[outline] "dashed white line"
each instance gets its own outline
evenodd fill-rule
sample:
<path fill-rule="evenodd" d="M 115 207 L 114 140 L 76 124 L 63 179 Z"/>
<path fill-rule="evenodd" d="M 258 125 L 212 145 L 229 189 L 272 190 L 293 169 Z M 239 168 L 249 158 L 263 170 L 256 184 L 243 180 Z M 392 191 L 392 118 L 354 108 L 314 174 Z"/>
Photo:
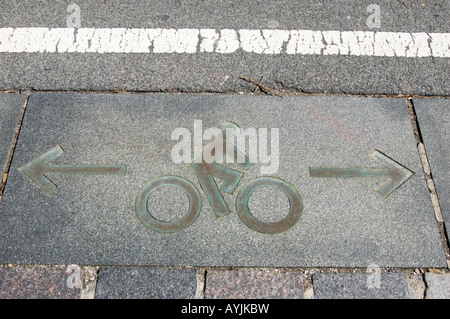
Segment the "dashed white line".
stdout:
<path fill-rule="evenodd" d="M 450 57 L 450 33 L 432 33 L 418 32 L 414 33 L 400 32 L 346 31 L 290 30 L 281 30 L 267 29 L 259 30 L 241 29 L 237 30 L 229 29 L 193 29 L 107 28 L 0 28 L 0 52 L 15 53 L 74 53 L 185 53 L 189 54 L 198 53 L 214 53 L 229 54 L 241 50 L 245 52 L 257 54 L 338 55 L 394 57 L 404 57 L 408 58 L 429 57 L 446 58 Z"/>

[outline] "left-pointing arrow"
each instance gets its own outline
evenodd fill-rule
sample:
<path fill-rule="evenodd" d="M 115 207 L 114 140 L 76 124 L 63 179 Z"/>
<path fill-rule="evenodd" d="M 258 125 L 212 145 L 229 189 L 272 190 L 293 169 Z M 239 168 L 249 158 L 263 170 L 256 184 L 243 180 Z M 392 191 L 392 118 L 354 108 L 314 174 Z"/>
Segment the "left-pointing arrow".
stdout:
<path fill-rule="evenodd" d="M 57 189 L 56 185 L 47 178 L 47 175 L 125 175 L 125 165 L 53 165 L 48 163 L 64 153 L 63 149 L 59 145 L 44 154 L 18 169 L 22 174 L 38 186 L 44 192 L 49 195 Z"/>

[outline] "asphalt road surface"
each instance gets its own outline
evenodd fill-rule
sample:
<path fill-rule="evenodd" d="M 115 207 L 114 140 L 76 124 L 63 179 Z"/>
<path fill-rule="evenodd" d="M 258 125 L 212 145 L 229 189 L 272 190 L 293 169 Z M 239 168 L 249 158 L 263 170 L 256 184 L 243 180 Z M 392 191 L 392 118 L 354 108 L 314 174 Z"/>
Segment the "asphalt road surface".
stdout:
<path fill-rule="evenodd" d="M 368 94 L 449 95 L 449 1 L 443 1 L 368 1 L 248 1 L 153 1 L 149 3 L 137 1 L 57 1 L 10 1 L 0 3 L 0 89 L 133 91 L 232 92 L 252 92 L 256 86 L 240 77 L 245 77 L 259 83 L 262 78 L 264 86 L 282 94 L 293 92 Z"/>

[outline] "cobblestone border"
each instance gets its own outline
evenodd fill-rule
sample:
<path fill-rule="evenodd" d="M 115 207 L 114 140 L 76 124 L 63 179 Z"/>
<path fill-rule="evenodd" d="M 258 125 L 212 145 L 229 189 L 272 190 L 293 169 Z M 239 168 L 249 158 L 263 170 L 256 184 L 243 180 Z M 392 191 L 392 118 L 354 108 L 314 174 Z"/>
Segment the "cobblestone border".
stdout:
<path fill-rule="evenodd" d="M 215 268 L 195 268 L 197 275 L 193 284 L 196 288 L 189 299 L 209 299 L 213 298 L 226 299 L 242 299 L 246 298 L 259 299 L 303 299 L 332 298 L 341 299 L 345 298 L 404 299 L 450 299 L 450 269 L 396 268 L 381 268 L 379 274 L 381 279 L 379 287 L 366 287 L 373 275 L 366 268 L 229 268 L 213 267 Z M 0 299 L 96 299 L 96 283 L 103 278 L 98 278 L 99 269 L 114 268 L 126 274 L 127 270 L 140 269 L 151 269 L 156 273 L 160 271 L 166 274 L 172 270 L 188 269 L 183 267 L 101 267 L 83 266 L 79 267 L 80 272 L 73 271 L 73 265 L 44 266 L 40 265 L 18 265 L 9 264 L 0 266 Z M 137 289 L 142 289 L 159 283 L 142 281 Z M 317 278 L 326 279 L 327 285 L 320 284 Z M 219 280 L 211 280 L 212 274 L 219 275 Z M 79 285 L 73 279 L 79 275 Z M 292 278 L 301 278 L 300 282 Z M 132 291 L 134 287 L 125 288 Z M 183 299 L 187 295 L 183 291 Z M 69 282 L 76 283 L 71 286 Z"/>

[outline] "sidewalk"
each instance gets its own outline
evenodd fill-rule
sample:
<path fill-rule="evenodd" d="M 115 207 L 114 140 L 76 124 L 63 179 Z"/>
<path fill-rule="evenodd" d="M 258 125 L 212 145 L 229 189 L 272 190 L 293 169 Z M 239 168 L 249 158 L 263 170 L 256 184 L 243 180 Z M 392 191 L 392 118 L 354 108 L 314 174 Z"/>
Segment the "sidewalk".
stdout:
<path fill-rule="evenodd" d="M 449 2 L 362 1 L 355 3 L 327 3 L 286 1 L 265 3 L 249 0 L 233 3 L 210 1 L 154 1 L 148 4 L 135 1 L 61 1 L 56 3 L 23 0 L 0 4 L 0 65 L 0 298 L 127 299 L 347 299 L 450 299 L 450 163 L 450 112 L 448 60 L 450 56 Z"/>
<path fill-rule="evenodd" d="M 445 177 L 439 172 L 448 162 L 440 160 L 447 144 L 432 142 L 449 136 L 440 130 L 448 127 L 439 123 L 447 120 L 447 99 L 397 99 L 387 98 L 363 99 L 356 97 L 293 96 L 281 99 L 277 97 L 230 95 L 222 97 L 217 95 L 197 96 L 177 95 L 83 94 L 33 93 L 23 102 L 24 97 L 12 92 L 1 96 L 4 105 L 9 107 L 3 118 L 5 134 L 13 137 L 14 156 L 11 163 L 4 146 L 4 156 L 8 170 L 1 206 L 3 216 L 2 247 L 2 298 L 265 298 L 400 298 L 404 299 L 437 298 L 449 298 L 448 251 L 448 235 L 445 230 L 446 212 L 446 192 L 441 196 L 438 190 L 447 188 Z M 134 159 L 127 160 L 127 174 L 131 174 L 129 186 L 113 185 L 111 179 L 119 180 L 124 177 L 96 177 L 96 182 L 91 178 L 84 187 L 84 179 L 79 177 L 75 180 L 55 175 L 51 177 L 56 184 L 55 194 L 49 196 L 22 176 L 17 167 L 26 163 L 51 145 L 59 143 L 64 147 L 65 160 L 59 163 L 83 163 L 82 159 L 73 156 L 76 152 L 85 157 L 89 153 L 83 152 L 92 143 L 83 137 L 101 138 L 106 162 L 118 163 L 117 154 L 130 154 L 125 150 L 128 144 L 116 143 L 123 137 L 131 138 L 135 133 L 128 131 L 119 123 L 127 120 L 114 114 L 124 114 L 119 108 L 124 107 L 137 114 L 146 114 L 141 110 L 124 105 L 124 101 L 136 105 L 143 105 L 147 100 L 169 106 L 177 101 L 191 105 L 196 98 L 195 107 L 214 104 L 226 105 L 235 117 L 238 111 L 233 110 L 232 105 L 247 105 L 256 99 L 275 111 L 280 104 L 284 108 L 289 108 L 286 103 L 300 103 L 306 111 L 299 119 L 307 115 L 313 118 L 301 120 L 311 134 L 315 129 L 311 121 L 318 123 L 317 129 L 325 132 L 326 140 L 319 136 L 313 141 L 317 148 L 310 148 L 312 155 L 322 142 L 333 148 L 332 134 L 340 141 L 341 147 L 348 152 L 352 147 L 361 154 L 376 140 L 383 141 L 380 146 L 392 154 L 397 149 L 396 156 L 402 164 L 415 171 L 415 175 L 390 196 L 391 201 L 383 200 L 375 191 L 368 188 L 366 178 L 352 186 L 353 181 L 345 180 L 338 189 L 353 188 L 349 194 L 341 191 L 335 194 L 328 189 L 315 195 L 325 181 L 305 177 L 303 173 L 292 166 L 285 177 L 295 185 L 300 185 L 295 178 L 296 174 L 302 177 L 302 197 L 305 204 L 301 223 L 288 233 L 289 237 L 272 237 L 259 253 L 246 256 L 245 246 L 240 247 L 244 254 L 236 254 L 223 241 L 221 250 L 210 249 L 202 244 L 201 238 L 198 246 L 194 237 L 187 237 L 191 243 L 189 248 L 174 241 L 170 242 L 168 237 L 150 237 L 144 241 L 165 246 L 172 245 L 172 253 L 161 251 L 159 258 L 153 249 L 149 255 L 143 245 L 138 245 L 139 251 L 134 255 L 128 246 L 128 257 L 124 259 L 117 254 L 128 240 L 134 246 L 137 242 L 115 235 L 122 231 L 128 235 L 129 222 L 111 232 L 106 216 L 110 214 L 108 209 L 102 220 L 102 205 L 110 207 L 111 203 L 128 202 L 125 189 L 131 189 L 131 198 L 135 192 L 137 175 L 133 173 Z M 317 197 L 316 203 L 341 197 L 343 201 L 354 202 L 356 193 L 365 198 L 347 222 L 342 210 L 336 210 L 343 221 L 335 220 L 332 227 L 315 223 L 310 226 L 304 220 L 308 218 L 309 211 L 326 213 L 321 219 L 329 219 L 335 209 L 331 201 L 318 211 L 306 204 L 310 198 Z M 366 241 L 359 248 L 355 240 L 351 245 L 333 246 L 335 253 L 331 255 L 336 267 L 327 267 L 329 250 L 334 240 L 348 241 L 339 225 L 354 223 L 349 235 L 354 238 L 364 235 L 355 230 L 359 227 L 365 228 L 368 224 L 367 220 L 371 221 L 371 236 L 377 236 L 376 248 Z M 328 243 L 321 237 L 319 246 L 304 245 L 303 252 L 314 247 L 315 254 L 308 255 L 286 254 L 306 239 L 299 230 L 316 228 L 315 238 L 318 229 L 325 227 L 327 235 L 332 240 Z M 208 238 L 222 239 L 223 227 L 229 232 L 242 232 L 245 227 L 229 228 L 225 222 L 218 223 L 207 217 L 212 214 L 206 210 L 192 227 L 202 228 L 202 233 L 212 230 Z M 144 184 L 148 177 L 164 171 L 170 172 L 180 168 L 179 163 L 173 167 L 159 168 L 156 154 L 145 156 L 141 149 L 141 157 L 153 158 L 153 162 L 141 165 L 144 171 L 150 171 L 139 184 Z M 402 226 L 396 230 L 388 223 L 390 210 L 396 213 L 391 222 L 396 223 L 402 214 L 409 214 L 402 224 L 413 218 L 414 224 L 409 224 L 409 228 L 420 226 L 414 232 L 420 235 L 416 238 Z M 278 246 L 277 259 L 271 259 L 269 245 L 278 245 L 276 238 L 282 238 L 283 245 L 288 249 L 284 258 L 282 246 Z M 156 211 L 172 206 L 177 207 L 182 204 L 163 195 L 161 206 L 155 206 Z M 91 234 L 87 233 L 79 227 L 81 220 L 75 216 L 81 214 L 84 207 L 90 207 L 82 217 L 91 221 L 83 227 L 89 227 Z M 415 213 L 408 201 L 408 192 L 412 192 L 416 209 L 421 201 L 416 195 L 421 193 L 424 205 Z M 95 127 L 90 122 L 77 108 L 88 110 L 88 106 L 93 104 L 96 108 L 86 114 L 94 114 Z M 366 112 L 365 103 L 371 115 L 370 119 L 373 130 L 367 131 L 367 124 L 357 114 Z M 350 124 L 341 102 L 345 104 L 359 120 Z M 388 127 L 392 124 L 376 117 L 393 111 L 395 115 L 385 117 L 396 120 L 392 130 Z M 147 236 L 155 233 L 148 231 L 135 221 L 136 227 L 133 233 Z M 321 161 L 344 166 L 348 159 L 344 156 L 334 162 L 327 156 Z M 107 128 L 113 129 L 112 122 L 123 130 L 115 130 L 115 137 L 110 144 Z M 249 240 L 262 240 L 268 237 L 261 236 L 247 228 Z M 306 147 L 301 156 L 313 166 L 315 156 L 309 156 Z M 390 246 L 391 251 L 399 250 L 393 254 L 383 256 L 380 252 Z M 363 222 L 353 222 L 356 213 L 367 217 Z M 256 199 L 265 207 L 273 205 L 260 196 Z M 177 237 L 188 235 L 197 233 L 196 229 L 183 231 Z M 130 209 L 115 207 L 116 215 L 123 209 L 126 216 L 130 216 Z M 96 197 L 89 200 L 89 194 L 81 190 L 89 187 Z M 225 266 L 226 264 L 255 265 L 247 268 Z M 386 236 L 383 230 L 387 226 L 396 236 Z M 289 128 L 289 122 L 283 119 L 283 127 L 288 130 L 295 131 L 294 127 Z M 262 211 L 257 206 L 250 206 L 257 217 Z M 389 209 L 389 203 L 395 204 L 393 198 L 404 203 Z M 326 111 L 319 105 L 325 101 L 329 105 L 335 105 L 340 107 L 329 106 Z M 297 237 L 296 243 L 289 248 L 289 238 Z M 82 261 L 71 267 L 65 260 Z M 84 135 L 74 135 L 79 129 L 88 130 Z M 59 106 L 64 104 L 67 108 L 58 116 Z M 53 122 L 53 126 L 43 129 L 42 123 Z M 191 121 L 183 117 L 182 126 L 188 126 Z M 281 168 L 288 161 L 280 154 Z M 151 126 L 135 122 L 139 126 L 145 126 L 154 135 Z M 102 183 L 109 179 L 108 191 L 103 188 Z M 230 255 L 224 260 L 219 257 L 228 250 Z M 377 111 L 384 102 L 391 110 L 382 106 L 383 113 Z M 176 114 L 173 110 L 163 109 L 165 114 Z M 327 187 L 336 188 L 335 180 L 331 184 L 326 182 Z M 53 264 L 61 266 L 31 266 L 36 263 L 44 265 Z M 292 144 L 293 140 L 281 139 L 282 143 Z M 206 118 L 194 112 L 192 118 Z M 30 156 L 26 155 L 30 148 L 36 149 Z M 240 245 L 229 237 L 224 237 L 235 245 Z M 260 173 L 256 170 L 246 181 Z M 100 252 L 108 250 L 113 254 L 105 255 Z M 307 192 L 308 188 L 317 188 L 313 193 Z M 72 227 L 66 222 L 71 215 Z M 48 231 L 53 237 L 41 236 Z M 126 266 L 135 263 L 148 266 Z M 102 264 L 117 265 L 113 267 L 99 266 Z M 151 115 L 159 117 L 155 108 Z M 337 148 L 333 152 L 335 156 L 341 152 Z M 372 207 L 367 201 L 373 201 L 377 205 Z M 375 224 L 382 219 L 379 230 Z M 254 267 L 266 263 L 269 267 Z M 271 127 L 282 127 L 278 124 L 272 123 Z M 121 190 L 122 195 L 113 191 L 113 189 Z M 202 267 L 188 266 L 201 263 Z M 53 121 L 48 117 L 58 119 L 59 123 Z M 45 207 L 58 207 L 57 211 Z M 301 143 L 306 143 L 305 138 L 300 138 Z M 294 136 L 302 136 L 300 130 Z M 84 123 L 76 118 L 82 116 Z M 383 129 L 376 128 L 379 122 Z M 31 244 L 25 245 L 22 238 Z M 393 136 L 406 138 L 397 140 Z M 104 229 L 103 233 L 98 233 L 98 229 Z M 89 267 L 81 266 L 84 264 L 94 265 Z M 431 173 L 434 164 L 437 169 Z M 109 198 L 109 191 L 115 200 Z M 101 249 L 102 243 L 109 243 Z M 116 224 L 120 219 L 111 220 Z M 371 213 L 363 213 L 370 208 Z M 363 158 L 362 165 L 368 161 Z M 113 147 L 113 153 L 107 148 Z M 377 218 L 377 206 L 380 213 Z M 293 114 L 300 111 L 293 109 Z M 10 125 L 18 122 L 19 126 Z M 98 136 L 103 131 L 106 135 Z M 161 140 L 160 145 L 167 144 Z M 20 136 L 16 138 L 20 128 Z M 204 198 L 204 206 L 208 204 Z"/>

